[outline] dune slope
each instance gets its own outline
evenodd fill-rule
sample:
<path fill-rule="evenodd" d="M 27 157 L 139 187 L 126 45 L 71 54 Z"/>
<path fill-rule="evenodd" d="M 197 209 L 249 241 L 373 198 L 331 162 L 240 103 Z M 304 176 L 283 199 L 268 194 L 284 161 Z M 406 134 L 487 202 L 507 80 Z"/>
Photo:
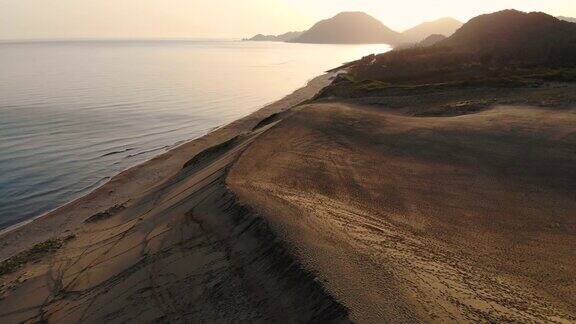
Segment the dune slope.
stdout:
<path fill-rule="evenodd" d="M 117 176 L 114 180 L 89 195 L 50 214 L 0 236 L 0 323 L 30 322 L 93 323 L 159 322 L 163 323 L 196 322 L 347 322 L 347 311 L 324 290 L 323 285 L 292 256 L 262 218 L 249 207 L 238 203 L 236 196 L 226 186 L 224 180 L 230 166 L 247 146 L 273 123 L 265 123 L 253 132 L 254 125 L 311 97 L 327 82 L 329 76 L 322 76 L 289 96 L 221 129 Z"/>
<path fill-rule="evenodd" d="M 248 207 L 238 204 L 235 195 L 226 189 L 224 178 L 228 166 L 251 140 L 254 135 L 234 139 L 221 150 L 211 150 L 195 159 L 173 178 L 129 206 L 91 217 L 59 251 L 43 262 L 29 265 L 23 275 L 27 280 L 19 280 L 0 305 L 0 317 L 7 322 L 29 321 L 80 322 L 229 322 L 237 321 L 266 322 L 346 321 L 346 310 L 332 299 L 310 273 L 303 270 L 287 251 L 262 219 Z"/>
<path fill-rule="evenodd" d="M 449 117 L 410 117 L 386 109 L 339 103 L 311 104 L 277 125 L 253 143 L 233 167 L 227 181 L 241 199 L 261 212 L 307 266 L 316 270 L 334 296 L 351 310 L 351 319 L 360 322 L 410 322 L 485 321 L 548 322 L 576 320 L 575 277 L 576 193 L 576 110 L 501 106 L 471 114 Z"/>

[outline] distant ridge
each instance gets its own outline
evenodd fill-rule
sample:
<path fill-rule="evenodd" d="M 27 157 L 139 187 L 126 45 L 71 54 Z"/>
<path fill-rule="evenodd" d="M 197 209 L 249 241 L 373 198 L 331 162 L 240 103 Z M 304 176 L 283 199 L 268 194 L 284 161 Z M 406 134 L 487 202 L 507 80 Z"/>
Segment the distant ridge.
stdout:
<path fill-rule="evenodd" d="M 560 16 L 556 17 L 561 20 L 569 22 L 576 23 L 576 18 L 570 17 Z"/>
<path fill-rule="evenodd" d="M 458 29 L 463 25 L 463 23 L 455 19 L 448 17 L 444 17 L 446 18 L 441 18 L 434 21 L 425 22 L 407 30 L 402 33 L 402 38 L 404 42 L 410 42 L 414 43 L 419 42 L 432 35 L 442 35 L 448 37 L 450 36 Z"/>
<path fill-rule="evenodd" d="M 267 41 L 284 42 L 288 42 L 300 36 L 304 32 L 289 32 L 279 35 L 267 35 L 259 34 L 247 39 L 242 39 L 245 41 Z"/>
<path fill-rule="evenodd" d="M 401 33 L 394 31 L 375 18 L 364 12 L 343 12 L 331 18 L 323 20 L 313 25 L 309 30 L 302 32 L 291 32 L 279 35 L 269 35 L 259 34 L 243 41 L 272 41 L 302 43 L 335 44 L 365 44 L 384 43 L 392 45 L 396 47 L 405 48 L 414 46 L 428 37 L 432 35 L 437 35 L 450 36 L 464 24 L 454 18 L 446 17 L 420 24 Z"/>
<path fill-rule="evenodd" d="M 400 34 L 383 25 L 382 23 L 373 17 L 363 12 L 343 12 L 329 19 L 324 20 L 317 23 L 311 28 L 290 42 L 303 43 L 320 43 L 351 44 L 385 43 L 392 44 L 398 43 L 401 37 Z"/>

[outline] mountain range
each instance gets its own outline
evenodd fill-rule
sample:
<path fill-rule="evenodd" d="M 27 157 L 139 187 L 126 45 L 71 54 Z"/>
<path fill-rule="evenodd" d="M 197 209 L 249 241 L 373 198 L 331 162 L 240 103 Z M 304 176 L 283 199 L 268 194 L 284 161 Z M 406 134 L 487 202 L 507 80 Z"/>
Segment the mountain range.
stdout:
<path fill-rule="evenodd" d="M 455 19 L 449 17 L 445 17 L 434 21 L 429 22 L 425 22 L 403 32 L 402 35 L 402 39 L 407 42 L 419 42 L 431 35 L 437 35 L 450 36 L 463 25 L 463 23 Z"/>
<path fill-rule="evenodd" d="M 303 34 L 303 32 L 288 32 L 283 34 L 277 35 L 267 35 L 259 34 L 247 39 L 242 39 L 245 41 L 266 41 L 285 42 L 289 42 Z"/>
<path fill-rule="evenodd" d="M 541 12 L 527 13 L 515 10 L 506 10 L 479 16 L 466 23 L 451 36 L 443 40 L 439 38 L 429 47 L 418 46 L 413 48 L 401 49 L 363 59 L 350 66 L 356 80 L 377 80 L 395 83 L 425 82 L 429 83 L 466 82 L 471 80 L 494 79 L 510 81 L 515 78 L 560 79 L 573 79 L 576 66 L 576 24 L 565 21 Z"/>
<path fill-rule="evenodd" d="M 458 28 L 462 26 L 462 23 L 452 18 L 443 18 L 433 21 L 423 23 L 407 30 L 403 32 L 398 32 L 391 29 L 375 18 L 363 12 L 343 12 L 331 18 L 319 22 L 312 26 L 309 30 L 302 32 L 293 32 L 280 35 L 264 35 L 260 34 L 245 40 L 252 41 L 279 41 L 299 43 L 314 43 L 357 44 L 384 43 L 395 45 L 420 42 L 429 36 L 434 34 L 449 36 L 453 34 Z"/>

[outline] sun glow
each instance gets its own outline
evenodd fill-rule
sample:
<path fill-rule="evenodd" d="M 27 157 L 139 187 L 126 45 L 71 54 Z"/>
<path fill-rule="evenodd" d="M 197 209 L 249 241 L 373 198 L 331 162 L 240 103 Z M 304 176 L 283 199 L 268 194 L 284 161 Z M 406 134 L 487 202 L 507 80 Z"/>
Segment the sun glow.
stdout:
<path fill-rule="evenodd" d="M 45 38 L 193 38 L 197 37 L 232 38 L 244 37 L 257 33 L 267 33 L 271 34 L 306 29 L 318 20 L 328 18 L 342 11 L 364 11 L 374 16 L 393 29 L 401 31 L 424 21 L 449 16 L 465 21 L 476 15 L 512 8 L 527 11 L 543 11 L 553 15 L 576 16 L 576 0 L 485 0 L 475 3 L 458 0 L 404 0 L 395 2 L 380 0 L 245 0 L 121 0 L 117 1 L 99 0 L 5 0 L 0 2 L 0 39 Z"/>

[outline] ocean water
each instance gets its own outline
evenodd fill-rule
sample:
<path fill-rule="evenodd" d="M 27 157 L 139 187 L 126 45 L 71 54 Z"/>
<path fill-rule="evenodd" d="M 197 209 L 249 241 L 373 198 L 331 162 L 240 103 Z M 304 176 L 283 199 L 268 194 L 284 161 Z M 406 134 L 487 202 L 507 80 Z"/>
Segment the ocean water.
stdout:
<path fill-rule="evenodd" d="M 318 45 L 263 42 L 213 41 L 166 41 L 72 41 L 0 43 L 0 229 L 43 214 L 95 189 L 116 174 L 184 142 L 206 134 L 211 130 L 248 114 L 304 85 L 309 80 L 326 70 L 362 56 L 389 50 L 388 45 Z"/>

